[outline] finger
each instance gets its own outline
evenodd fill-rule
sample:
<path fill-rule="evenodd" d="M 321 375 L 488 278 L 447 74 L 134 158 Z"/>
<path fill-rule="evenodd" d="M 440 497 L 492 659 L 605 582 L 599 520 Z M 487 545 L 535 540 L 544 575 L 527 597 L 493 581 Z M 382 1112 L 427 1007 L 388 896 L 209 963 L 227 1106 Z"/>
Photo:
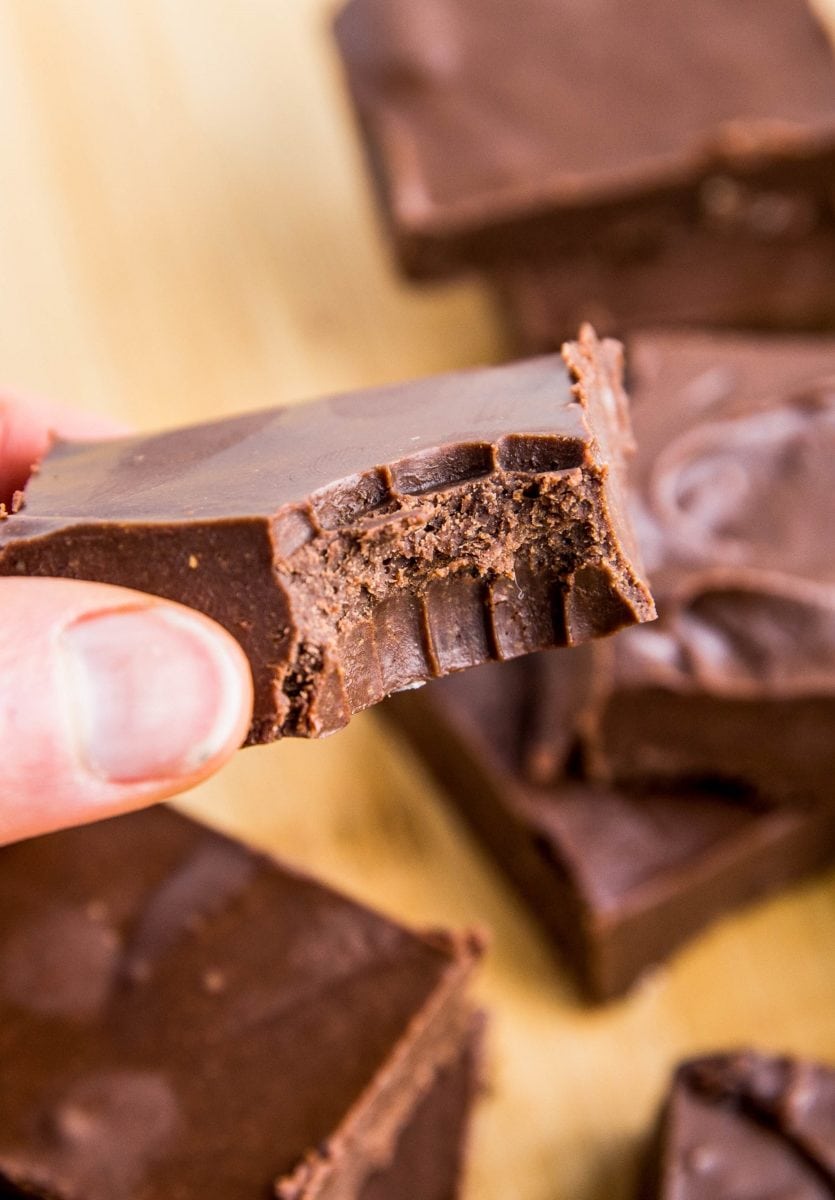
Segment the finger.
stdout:
<path fill-rule="evenodd" d="M 153 597 L 106 585 L 63 580 L 22 578 L 0 581 L 0 843 L 136 808 L 188 789 L 218 768 L 244 740 L 252 712 L 252 682 L 248 663 L 239 645 L 227 632 L 200 613 Z"/>
<path fill-rule="evenodd" d="M 3 393 L 0 397 L 0 500 L 8 504 L 14 491 L 22 488 L 30 475 L 32 467 L 43 457 L 55 436 L 71 440 L 91 440 L 116 436 L 127 431 L 125 426 L 112 419 L 88 413 L 69 411 L 43 400 L 26 400 Z"/>

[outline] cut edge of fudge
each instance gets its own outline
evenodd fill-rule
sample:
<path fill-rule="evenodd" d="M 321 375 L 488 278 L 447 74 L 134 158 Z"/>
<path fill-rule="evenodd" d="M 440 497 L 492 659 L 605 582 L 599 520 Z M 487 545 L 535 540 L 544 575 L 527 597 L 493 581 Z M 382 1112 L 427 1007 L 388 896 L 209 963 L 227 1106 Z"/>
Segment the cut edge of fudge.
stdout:
<path fill-rule="evenodd" d="M 507 326 L 515 353 L 526 355 L 554 352 L 581 321 L 590 321 L 601 335 L 627 338 L 632 331 L 663 328 L 733 330 L 779 334 L 829 332 L 835 324 L 835 295 L 831 283 L 835 262 L 835 217 L 791 238 L 759 236 L 744 226 L 746 212 L 757 213 L 757 203 L 778 206 L 782 198 L 761 189 L 719 180 L 739 198 L 729 200 L 740 212 L 717 229 L 699 225 L 631 231 L 628 222 L 613 227 L 601 248 L 590 244 L 568 252 L 498 263 L 489 268 L 486 277 Z"/>
<path fill-rule="evenodd" d="M 641 1195 L 644 1200 L 704 1200 L 716 1195 L 758 1195 L 757 1179 L 762 1179 L 762 1194 L 791 1195 L 804 1200 L 815 1200 L 835 1193 L 835 1069 L 800 1058 L 745 1049 L 703 1055 L 684 1061 L 676 1069 L 647 1154 Z"/>
<path fill-rule="evenodd" d="M 222 623 L 242 644 L 253 669 L 256 698 L 249 743 L 329 733 L 392 691 L 491 659 L 510 658 L 537 648 L 580 642 L 655 616 L 625 507 L 625 460 L 632 446 L 620 348 L 585 327 L 557 358 L 404 385 L 404 396 L 424 397 L 437 386 L 467 389 L 469 410 L 458 418 L 453 399 L 444 411 L 449 440 L 422 451 L 339 479 L 308 496 L 270 508 L 259 490 L 257 511 L 247 519 L 234 496 L 223 518 L 223 499 L 209 495 L 212 462 L 230 453 L 223 443 L 244 437 L 255 455 L 270 413 L 194 428 L 183 472 L 175 470 L 185 431 L 93 446 L 58 444 L 29 483 L 20 510 L 0 523 L 0 574 L 84 578 L 150 592 L 199 609 Z M 387 421 L 380 394 L 371 392 L 320 403 L 309 420 L 330 423 L 374 402 L 378 421 Z M 490 429 L 478 406 L 497 408 L 502 398 L 502 430 L 512 423 L 517 433 L 459 435 L 462 423 Z M 185 506 L 187 471 L 195 472 L 201 489 L 193 518 Z M 294 437 L 306 419 L 304 405 L 286 420 Z M 526 429 L 525 387 L 536 416 Z M 150 462 L 158 475 L 141 490 Z M 270 464 L 259 463 L 259 489 Z M 310 427 L 301 443 L 313 452 Z"/>
<path fill-rule="evenodd" d="M 454 1065 L 460 1053 L 479 1059 L 484 1020 L 461 994 L 462 986 L 485 947 L 484 938 L 475 934 L 453 936 L 436 930 L 418 935 L 454 956 L 449 974 L 411 1024 L 393 1053 L 341 1122 L 335 1133 L 308 1153 L 292 1174 L 276 1182 L 276 1200 L 340 1200 L 348 1187 L 360 1197 L 363 1184 L 374 1175 L 389 1168 L 397 1154 L 397 1142 L 432 1089 L 440 1073 Z M 405 1098 L 397 1094 L 403 1078 L 412 1080 L 413 1093 Z"/>
<path fill-rule="evenodd" d="M 394 1140 L 385 1145 L 375 1144 L 374 1155 L 363 1172 L 348 1176 L 348 1191 L 359 1200 L 446 1200 L 454 1200 L 459 1194 L 465 1168 L 473 1107 L 483 1087 L 483 1048 L 486 1019 L 484 1012 L 467 1012 L 465 1042 L 455 1056 L 439 1066 L 407 1114 L 402 1114 Z M 306 1158 L 291 1175 L 276 1182 L 276 1200 L 327 1200 L 337 1189 L 340 1200 L 346 1185 L 345 1171 L 340 1169 L 347 1156 L 350 1162 L 351 1138 L 330 1141 Z M 440 1178 L 425 1178 L 434 1174 Z"/>
<path fill-rule="evenodd" d="M 412 931 L 298 870 L 256 852 L 173 811 L 156 808 L 20 844 L 2 850 L 8 886 L 26 869 L 20 895 L 29 924 L 0 938 L 0 1009 L 5 1005 L 12 1042 L 6 1047 L 4 1086 L 11 1087 L 14 1049 L 28 1024 L 34 1044 L 56 1047 L 38 1067 L 36 1088 L 26 1102 L 27 1121 L 0 1131 L 0 1195 L 43 1197 L 47 1200 L 111 1200 L 110 1176 L 128 1185 L 141 1161 L 148 1188 L 178 1178 L 184 1195 L 191 1195 L 200 1172 L 183 1180 L 168 1138 L 140 1151 L 127 1144 L 122 1172 L 119 1130 L 132 1110 L 130 1086 L 119 1118 L 119 1079 L 168 1078 L 163 1106 L 175 1106 L 177 1135 L 199 1141 L 202 1125 L 191 1127 L 206 1101 L 188 1092 L 208 1053 L 213 1070 L 246 1064 L 235 1086 L 262 1098 L 262 1130 L 240 1133 L 256 1176 L 271 1159 L 277 1168 L 260 1182 L 292 1200 L 323 1200 L 332 1195 L 347 1196 L 395 1160 L 397 1143 L 444 1071 L 466 1058 L 468 1108 L 477 1087 L 483 1017 L 474 1013 L 465 989 L 485 942 L 477 932 Z M 305 914 L 318 946 L 331 926 L 336 965 L 321 968 L 337 996 L 352 997 L 354 972 L 379 972 L 379 989 L 391 982 L 393 1000 L 380 999 L 378 1015 L 390 1033 L 368 1036 L 352 1052 L 361 1056 L 338 1077 L 317 1082 L 289 1053 L 265 990 L 282 981 L 281 1021 L 320 996 L 319 968 L 298 960 L 299 947 L 280 932 L 274 980 L 263 968 L 263 952 L 233 925 L 245 919 L 251 936 L 286 905 L 287 921 Z M 276 1064 L 252 1060 L 251 1048 L 239 1037 L 255 1037 L 265 1017 L 264 1045 L 285 1054 L 284 1069 L 306 1089 L 301 1124 L 272 1147 L 270 1128 L 296 1094 L 275 1093 L 268 1076 Z M 41 933 L 66 910 L 64 923 L 83 943 L 73 962 L 103 955 L 101 984 L 66 983 Z M 176 1033 L 167 1007 L 154 1009 L 153 988 L 185 990 L 182 1011 L 188 1035 L 172 1060 L 168 1040 Z M 112 891 L 113 872 L 135 845 L 147 858 L 138 875 Z M 322 1124 L 330 1108 L 336 1115 L 327 1135 L 297 1160 L 302 1131 Z M 225 1122 L 244 1117 L 237 1097 L 215 1121 L 214 1132 L 229 1138 Z M 40 977 L 52 982 L 55 995 L 20 1008 Z M 239 1032 L 237 1049 L 216 1041 L 215 1025 Z M 116 1161 L 93 1167 L 104 1152 L 102 1138 L 116 1155 Z M 253 994 L 239 994 L 223 977 L 253 986 Z M 133 1043 L 137 1021 L 152 1021 L 138 1045 Z M 76 874 L 66 861 L 78 862 L 86 846 L 89 863 Z M 289 1174 L 277 1165 L 281 1154 L 298 1163 Z M 114 1013 L 130 1023 L 130 1036 L 114 1026 Z M 314 1093 L 339 1088 L 324 1107 Z M 114 1190 L 112 1200 L 128 1200 L 134 1191 Z M 23 967 L 22 932 L 32 941 Z M 103 879 L 99 866 L 103 856 L 111 873 Z M 297 996 L 287 984 L 295 978 L 302 990 Z M 358 1092 L 347 1080 L 365 1078 Z M 47 880 L 50 905 L 41 897 Z M 460 1112 L 462 1141 L 467 1114 Z"/>
<path fill-rule="evenodd" d="M 574 973 L 589 1001 L 613 1000 L 717 920 L 825 868 L 835 860 L 835 805 L 820 803 L 794 808 L 771 808 L 753 796 L 702 787 L 650 791 L 610 788 L 582 778 L 567 778 L 551 787 L 534 786 L 522 776 L 524 744 L 515 745 L 526 719 L 522 708 L 535 696 L 535 684 L 523 674 L 534 660 L 482 668 L 473 678 L 439 681 L 418 692 L 392 697 L 379 711 L 419 754 L 500 873 L 504 875 Z M 596 877 L 595 862 L 582 853 L 582 842 L 596 837 L 596 828 L 581 816 L 585 812 L 601 814 L 612 823 L 608 838 L 630 837 L 623 852 L 636 867 L 635 878 L 619 882 Z M 656 863 L 658 847 L 643 867 L 639 851 L 644 821 L 652 828 L 667 810 L 683 840 L 674 860 Z M 487 724 L 477 708 L 491 702 L 508 708 L 505 725 Z M 692 835 L 684 834 L 689 810 L 695 814 Z M 563 816 L 555 819 L 550 812 L 563 798 Z M 520 758 L 515 767 L 508 753 L 508 740 Z"/>
<path fill-rule="evenodd" d="M 513 112 L 513 97 L 481 96 L 472 79 L 465 79 L 459 100 L 470 129 L 449 135 L 444 123 L 444 106 L 457 87 L 455 50 L 444 53 L 451 23 L 440 4 L 424 15 L 391 11 L 379 0 L 349 0 L 336 15 L 334 30 L 366 157 L 403 270 L 415 279 L 431 278 L 517 259 L 536 262 L 544 247 L 563 250 L 608 233 L 616 250 L 642 242 L 642 211 L 647 205 L 669 216 L 676 204 L 699 208 L 723 230 L 730 189 L 766 196 L 756 211 L 764 239 L 781 213 L 769 216 L 775 164 L 786 166 L 796 177 L 806 171 L 817 193 L 825 195 L 825 180 L 835 155 L 835 118 L 824 108 L 803 120 L 741 111 L 715 120 L 699 131 L 686 130 L 679 146 L 649 150 L 634 163 L 567 168 L 527 164 L 527 174 L 512 179 L 518 168 L 512 148 L 530 140 L 523 113 Z M 450 140 L 449 158 L 455 161 L 455 137 L 484 146 L 484 162 L 460 194 L 444 194 L 421 157 L 421 107 L 437 125 L 437 138 Z M 812 54 L 819 92 L 827 69 L 835 85 L 835 56 L 820 12 L 804 0 L 794 6 L 806 28 L 800 54 Z"/>

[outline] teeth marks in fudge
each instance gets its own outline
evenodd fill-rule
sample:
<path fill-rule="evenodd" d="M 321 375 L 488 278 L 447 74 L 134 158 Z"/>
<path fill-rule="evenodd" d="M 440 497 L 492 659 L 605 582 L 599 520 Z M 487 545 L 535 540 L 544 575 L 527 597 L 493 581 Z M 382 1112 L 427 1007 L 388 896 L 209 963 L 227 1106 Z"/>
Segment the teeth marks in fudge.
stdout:
<path fill-rule="evenodd" d="M 655 333 L 632 338 L 628 348 L 637 442 L 630 497 L 659 605 L 659 621 L 625 631 L 614 640 L 486 668 L 395 699 L 389 710 L 428 761 L 473 829 L 574 966 L 588 995 L 599 1000 L 623 993 L 641 973 L 725 913 L 832 864 L 835 855 L 833 722 L 835 718 L 835 514 L 832 507 L 834 341 Z"/>
<path fill-rule="evenodd" d="M 24 508 L 0 525 L 0 573 L 64 576 L 121 584 L 187 603 L 220 621 L 239 639 L 252 664 L 257 699 L 249 741 L 329 733 L 391 691 L 484 661 L 599 637 L 655 615 L 625 511 L 623 475 L 632 444 L 620 349 L 585 328 L 560 357 L 454 375 L 122 442 L 92 446 L 57 445 L 27 488 Z"/>

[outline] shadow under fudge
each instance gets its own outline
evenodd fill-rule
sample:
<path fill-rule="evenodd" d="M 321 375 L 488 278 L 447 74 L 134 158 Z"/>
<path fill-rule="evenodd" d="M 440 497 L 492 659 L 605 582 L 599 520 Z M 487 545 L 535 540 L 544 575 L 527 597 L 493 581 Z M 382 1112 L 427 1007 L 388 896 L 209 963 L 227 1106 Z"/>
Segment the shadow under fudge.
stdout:
<path fill-rule="evenodd" d="M 619 344 L 598 341 L 589 327 L 558 356 L 505 367 L 463 372 L 164 433 L 98 444 L 60 443 L 47 455 L 12 515 L 0 522 L 0 573 L 76 578 L 119 584 L 182 602 L 218 620 L 240 641 L 253 668 L 256 697 L 250 742 L 327 733 L 392 690 L 494 658 L 509 658 L 540 647 L 581 642 L 655 616 L 623 507 L 625 459 L 632 447 Z"/>
<path fill-rule="evenodd" d="M 447 1200 L 458 1195 L 469 1111 L 477 1088 L 480 1026 L 467 1001 L 466 985 L 483 949 L 477 935 L 411 932 L 310 879 L 169 811 L 159 808 L 3 848 L 0 857 L 0 1194 L 7 1200 L 152 1200 L 175 1195 L 183 1200 L 254 1200 L 271 1194 L 287 1200 Z"/>
<path fill-rule="evenodd" d="M 496 282 L 525 348 L 552 349 L 585 319 L 614 334 L 660 322 L 814 329 L 835 324 L 835 58 L 818 16 L 807 0 L 696 0 L 684 5 L 658 0 L 604 0 L 593 5 L 542 0 L 422 0 L 349 0 L 336 21 L 336 34 L 381 206 L 402 268 L 419 279 L 477 269 Z"/>
<path fill-rule="evenodd" d="M 577 661 L 590 665 L 586 648 L 554 654 L 561 662 L 548 667 L 547 691 L 543 691 L 543 654 L 504 664 L 489 664 L 467 674 L 433 682 L 420 691 L 392 697 L 379 710 L 417 749 L 470 828 L 527 905 L 590 1001 L 605 1001 L 622 995 L 644 974 L 717 919 L 743 905 L 773 893 L 835 862 L 835 802 L 810 799 L 803 805 L 770 805 L 751 791 L 722 785 L 605 785 L 589 779 L 582 770 L 572 735 L 578 688 L 586 689 Z M 559 710 L 563 715 L 553 745 L 544 743 L 538 713 L 542 697 L 551 697 L 560 664 Z M 544 749 L 564 763 L 562 778 L 548 786 L 531 783 L 527 774 Z"/>
<path fill-rule="evenodd" d="M 678 1066 L 656 1130 L 640 1194 L 641 1200 L 740 1200 L 750 1197 L 790 1197 L 794 1200 L 829 1200 L 835 1193 L 835 1069 L 810 1061 L 747 1050 L 700 1056 Z"/>

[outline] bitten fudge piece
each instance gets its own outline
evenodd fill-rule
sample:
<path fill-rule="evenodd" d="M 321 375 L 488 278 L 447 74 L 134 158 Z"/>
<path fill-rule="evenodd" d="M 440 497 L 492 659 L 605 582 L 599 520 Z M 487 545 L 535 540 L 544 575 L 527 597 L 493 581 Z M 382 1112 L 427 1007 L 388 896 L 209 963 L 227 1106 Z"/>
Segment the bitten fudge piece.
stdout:
<path fill-rule="evenodd" d="M 476 268 L 495 276 L 530 345 L 549 348 L 588 318 L 610 333 L 661 321 L 814 327 L 835 322 L 835 58 L 807 0 L 696 0 L 682 5 L 663 0 L 516 0 L 349 0 L 336 22 L 336 33 L 381 201 L 402 267 L 421 278 Z"/>
<path fill-rule="evenodd" d="M 371 705 L 393 690 L 487 660 L 596 637 L 655 615 L 623 508 L 625 457 L 632 446 L 619 343 L 599 342 L 589 327 L 561 355 L 512 366 L 459 373 L 165 433 L 91 445 L 58 443 L 0 527 L 0 574 L 59 576 L 120 584 L 182 602 L 211 615 L 239 639 L 252 665 L 257 699 L 249 741 L 264 742 L 284 735 L 317 736 L 346 724 L 352 712 Z"/>
<path fill-rule="evenodd" d="M 830 1200 L 835 1193 L 835 1071 L 825 1065 L 745 1051 L 697 1058 L 682 1064 L 677 1070 L 660 1122 L 642 1198 L 650 1200 L 762 1200 L 766 1197 L 790 1197 L 794 1200 Z"/>
<path fill-rule="evenodd" d="M 0 1195 L 48 1200 L 255 1200 L 273 1192 L 284 1200 L 356 1200 L 394 1194 L 378 1188 L 387 1172 L 396 1174 L 414 1139 L 432 1139 L 449 1197 L 455 1195 L 473 1083 L 476 1029 L 463 992 L 481 949 L 477 938 L 410 932 L 299 874 L 168 811 L 154 810 L 4 848 L 0 860 Z M 423 1193 L 405 1185 L 396 1195 L 423 1200 Z M 448 1113 L 447 1129 L 439 1127 L 438 1112 Z"/>
<path fill-rule="evenodd" d="M 555 943 L 589 999 L 601 1002 L 621 994 L 644 972 L 719 917 L 756 898 L 763 897 L 835 861 L 835 803 L 810 800 L 806 806 L 769 807 L 754 794 L 720 786 L 652 789 L 608 786 L 585 779 L 577 749 L 577 698 L 583 696 L 590 672 L 586 648 L 482 667 L 468 674 L 434 682 L 420 691 L 393 697 L 381 709 L 420 752 L 470 827 Z M 544 763 L 562 763 L 561 779 L 549 787 L 535 786 L 529 776 Z M 539 714 L 546 699 L 562 715 L 559 721 L 543 722 Z M 559 658 L 562 668 L 561 686 L 557 686 L 557 662 L 544 669 L 546 658 Z"/>
<path fill-rule="evenodd" d="M 835 514 L 835 342 L 668 334 L 635 336 L 629 344 L 638 452 L 633 470 L 634 514 L 659 606 L 660 621 L 645 632 L 627 631 L 622 642 L 595 656 L 593 695 L 582 720 L 589 770 L 599 779 L 641 782 L 715 778 L 754 788 L 773 798 L 804 801 L 809 794 L 835 799 Z"/>

